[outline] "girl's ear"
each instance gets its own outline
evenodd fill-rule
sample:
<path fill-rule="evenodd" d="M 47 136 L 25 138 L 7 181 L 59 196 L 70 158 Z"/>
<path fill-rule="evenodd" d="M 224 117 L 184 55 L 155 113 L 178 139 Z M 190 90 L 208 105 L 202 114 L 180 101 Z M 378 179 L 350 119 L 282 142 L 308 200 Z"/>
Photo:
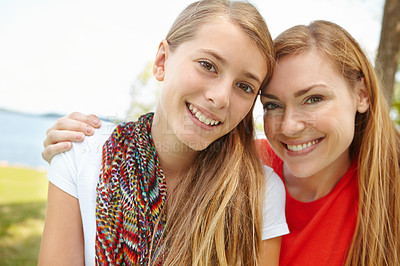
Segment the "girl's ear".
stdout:
<path fill-rule="evenodd" d="M 169 53 L 169 45 L 167 41 L 163 39 L 160 44 L 157 52 L 153 67 L 153 73 L 155 77 L 158 81 L 163 81 L 165 76 L 165 67 L 166 63 Z"/>
<path fill-rule="evenodd" d="M 367 111 L 369 107 L 369 99 L 368 92 L 365 86 L 364 79 L 362 79 L 357 86 L 357 110 L 359 113 L 363 113 Z"/>

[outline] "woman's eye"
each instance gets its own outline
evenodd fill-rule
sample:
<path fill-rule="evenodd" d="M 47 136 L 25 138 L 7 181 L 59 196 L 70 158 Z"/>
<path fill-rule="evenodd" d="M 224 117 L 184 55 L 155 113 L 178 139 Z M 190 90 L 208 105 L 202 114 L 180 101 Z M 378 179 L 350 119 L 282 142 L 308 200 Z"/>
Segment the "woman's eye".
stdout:
<path fill-rule="evenodd" d="M 209 71 L 216 72 L 216 70 L 214 66 L 214 65 L 209 62 L 205 61 L 200 61 L 200 63 L 203 67 Z"/>
<path fill-rule="evenodd" d="M 236 85 L 242 90 L 245 92 L 250 93 L 254 93 L 254 88 L 252 86 L 245 83 L 237 83 Z"/>
<path fill-rule="evenodd" d="M 318 96 L 313 96 L 309 98 L 306 100 L 307 105 L 308 104 L 312 104 L 317 103 L 321 101 L 322 101 L 322 97 Z"/>
<path fill-rule="evenodd" d="M 263 107 L 265 111 L 265 112 L 280 108 L 280 106 L 279 105 L 275 103 L 270 103 L 272 102 L 268 103 L 268 102 L 264 104 Z"/>

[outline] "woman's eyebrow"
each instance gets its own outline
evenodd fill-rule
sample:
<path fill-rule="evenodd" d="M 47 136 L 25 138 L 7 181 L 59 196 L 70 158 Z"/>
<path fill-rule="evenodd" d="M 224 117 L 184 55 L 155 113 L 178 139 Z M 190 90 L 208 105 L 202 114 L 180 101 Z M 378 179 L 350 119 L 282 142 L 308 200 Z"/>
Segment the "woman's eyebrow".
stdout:
<path fill-rule="evenodd" d="M 327 86 L 325 84 L 321 83 L 316 83 L 318 84 L 314 84 L 306 88 L 301 90 L 294 93 L 293 96 L 296 97 L 296 98 L 301 96 L 307 93 L 311 90 L 317 87 L 322 87 L 327 88 Z"/>
<path fill-rule="evenodd" d="M 261 96 L 264 97 L 272 99 L 278 100 L 280 99 L 276 96 L 271 94 L 261 92 Z"/>
<path fill-rule="evenodd" d="M 294 92 L 293 95 L 296 98 L 301 96 L 307 93 L 313 89 L 315 89 L 317 87 L 322 87 L 327 88 L 327 86 L 325 84 L 319 83 L 310 86 L 304 89 Z M 265 93 L 261 93 L 261 96 L 264 97 L 270 98 L 273 99 L 278 100 L 280 99 L 276 96 L 271 94 Z"/>

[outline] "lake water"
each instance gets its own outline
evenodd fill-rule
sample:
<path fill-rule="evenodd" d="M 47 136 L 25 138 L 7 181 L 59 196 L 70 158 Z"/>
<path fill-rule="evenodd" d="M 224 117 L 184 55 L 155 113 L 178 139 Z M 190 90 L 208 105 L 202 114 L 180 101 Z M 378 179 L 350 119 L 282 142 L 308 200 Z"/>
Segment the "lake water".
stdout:
<path fill-rule="evenodd" d="M 45 137 L 46 131 L 58 118 L 53 116 L 49 117 L 45 116 L 31 115 L 22 114 L 4 111 L 0 111 L 0 162 L 6 162 L 12 165 L 20 165 L 32 167 L 48 167 L 48 164 L 41 157 L 41 153 L 43 149 L 43 141 Z"/>

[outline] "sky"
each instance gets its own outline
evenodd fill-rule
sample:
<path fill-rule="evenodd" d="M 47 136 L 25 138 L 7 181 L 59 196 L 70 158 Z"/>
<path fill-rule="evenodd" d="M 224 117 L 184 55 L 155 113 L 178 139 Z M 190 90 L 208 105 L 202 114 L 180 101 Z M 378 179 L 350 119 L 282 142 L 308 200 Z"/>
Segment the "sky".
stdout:
<path fill-rule="evenodd" d="M 193 1 L 185 0 L 48 0 L 0 0 L 0 108 L 33 113 L 47 113 L 51 112 L 67 114 L 73 111 L 96 114 L 103 117 L 113 117 L 124 118 L 131 102 L 130 94 L 132 85 L 148 63 L 154 59 L 159 43 L 165 36 L 178 13 Z M 369 58 L 373 61 L 379 42 L 384 0 L 250 0 L 260 11 L 267 23 L 273 38 L 285 29 L 298 24 L 307 24 L 314 20 L 321 19 L 333 21 L 348 30 L 362 46 Z"/>

